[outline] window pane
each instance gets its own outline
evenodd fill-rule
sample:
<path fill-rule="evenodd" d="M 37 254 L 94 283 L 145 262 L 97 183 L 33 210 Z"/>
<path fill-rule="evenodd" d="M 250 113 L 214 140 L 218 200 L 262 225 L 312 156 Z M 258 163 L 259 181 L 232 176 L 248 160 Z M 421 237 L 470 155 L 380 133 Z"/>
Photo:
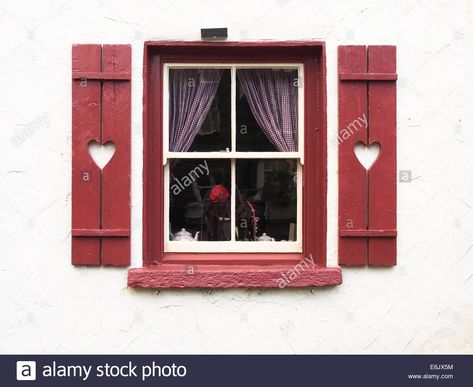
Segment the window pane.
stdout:
<path fill-rule="evenodd" d="M 236 103 L 237 117 L 237 151 L 271 151 L 292 152 L 297 151 L 298 141 L 298 92 L 299 82 L 297 69 L 260 69 L 237 69 L 237 99 Z"/>
<path fill-rule="evenodd" d="M 231 148 L 231 74 L 229 69 L 169 69 L 169 150 L 176 152 L 224 151 Z"/>
<path fill-rule="evenodd" d="M 236 176 L 237 188 L 236 205 L 237 209 L 236 220 L 237 231 L 236 240 L 252 241 L 265 236 L 280 241 L 297 241 L 297 160 L 267 160 L 243 159 L 236 162 Z"/>
<path fill-rule="evenodd" d="M 169 186 L 169 240 L 180 241 L 191 239 L 188 233 L 194 237 L 198 233 L 197 241 L 219 241 L 230 240 L 231 203 L 230 199 L 231 187 L 231 179 L 230 160 L 226 159 L 205 160 L 201 159 L 174 159 L 170 161 Z"/>

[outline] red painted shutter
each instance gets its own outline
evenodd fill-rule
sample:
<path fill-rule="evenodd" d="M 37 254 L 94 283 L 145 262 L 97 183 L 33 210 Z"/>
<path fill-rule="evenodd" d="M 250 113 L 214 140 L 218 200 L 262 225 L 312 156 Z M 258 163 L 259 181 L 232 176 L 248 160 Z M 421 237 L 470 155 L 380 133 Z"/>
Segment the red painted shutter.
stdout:
<path fill-rule="evenodd" d="M 338 134 L 339 154 L 339 265 L 371 265 L 388 266 L 396 264 L 396 85 L 396 48 L 392 46 L 340 46 L 338 50 L 339 94 L 339 130 Z M 359 141 L 367 147 L 379 142 L 380 150 L 377 158 L 368 170 L 359 162 L 354 150 Z"/>
<path fill-rule="evenodd" d="M 106 265 L 125 266 L 130 264 L 130 140 L 131 118 L 131 46 L 125 45 L 74 45 L 72 49 L 72 264 L 77 265 Z M 115 152 L 109 162 L 101 170 L 89 156 L 88 145 L 92 140 L 102 145 L 111 142 L 115 145 Z"/>

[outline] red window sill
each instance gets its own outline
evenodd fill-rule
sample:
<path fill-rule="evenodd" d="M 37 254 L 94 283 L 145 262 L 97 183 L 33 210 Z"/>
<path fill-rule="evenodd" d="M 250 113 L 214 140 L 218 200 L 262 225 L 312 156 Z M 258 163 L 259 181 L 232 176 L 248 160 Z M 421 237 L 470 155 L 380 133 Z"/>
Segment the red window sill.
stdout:
<path fill-rule="evenodd" d="M 130 269 L 128 275 L 128 287 L 151 288 L 267 288 L 327 286 L 338 285 L 342 283 L 342 275 L 339 267 L 317 267 L 298 271 L 298 274 L 291 279 L 291 271 L 295 271 L 295 265 L 248 265 L 244 266 L 218 265 L 196 265 L 191 268 L 189 264 L 162 264 L 134 269 Z"/>

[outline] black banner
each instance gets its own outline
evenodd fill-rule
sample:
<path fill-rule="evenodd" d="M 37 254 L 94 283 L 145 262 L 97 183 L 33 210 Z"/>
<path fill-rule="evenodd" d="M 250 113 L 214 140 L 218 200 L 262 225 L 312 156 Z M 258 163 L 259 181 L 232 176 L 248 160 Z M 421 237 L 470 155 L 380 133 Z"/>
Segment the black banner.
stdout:
<path fill-rule="evenodd" d="M 228 355 L 224 356 L 212 355 L 1 355 L 0 360 L 0 383 L 1 387 L 20 386 L 164 386 L 223 386 L 227 387 L 272 386 L 298 387 L 303 386 L 380 386 L 384 387 L 417 386 L 473 386 L 473 355 L 287 355 Z"/>

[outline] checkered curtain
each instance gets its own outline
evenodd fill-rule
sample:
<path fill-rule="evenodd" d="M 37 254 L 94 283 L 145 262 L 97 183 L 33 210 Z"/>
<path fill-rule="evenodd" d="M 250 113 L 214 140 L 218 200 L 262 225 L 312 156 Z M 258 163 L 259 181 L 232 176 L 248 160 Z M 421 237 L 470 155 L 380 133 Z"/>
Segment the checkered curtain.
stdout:
<path fill-rule="evenodd" d="M 217 91 L 221 76 L 222 71 L 217 69 L 173 69 L 169 71 L 169 124 L 170 128 L 169 143 L 169 150 L 175 152 L 185 152 L 190 148 L 208 113 Z"/>
<path fill-rule="evenodd" d="M 242 69 L 237 71 L 238 78 L 242 89 L 248 101 L 251 110 L 257 122 L 267 137 L 277 150 L 283 152 L 297 151 L 297 137 L 298 97 L 297 76 L 295 71 L 289 71 L 281 69 Z"/>

